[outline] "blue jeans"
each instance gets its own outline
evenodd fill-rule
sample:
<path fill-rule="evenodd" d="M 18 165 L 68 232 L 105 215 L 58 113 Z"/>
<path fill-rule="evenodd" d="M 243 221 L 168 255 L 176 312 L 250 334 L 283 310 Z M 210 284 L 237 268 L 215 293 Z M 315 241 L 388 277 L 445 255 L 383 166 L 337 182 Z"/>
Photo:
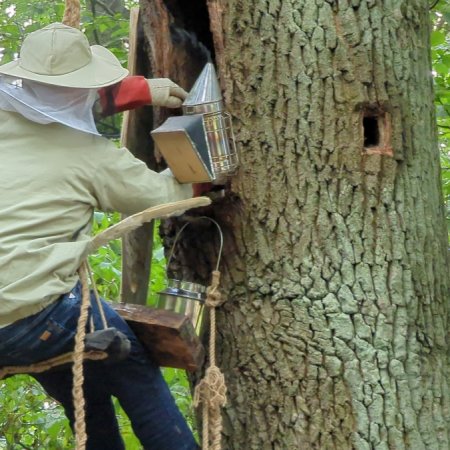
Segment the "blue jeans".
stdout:
<path fill-rule="evenodd" d="M 198 448 L 191 432 L 175 403 L 157 365 L 152 361 L 127 324 L 107 303 L 102 302 L 109 327 L 114 327 L 125 334 L 131 342 L 131 353 L 125 360 L 118 362 L 86 362 L 84 366 L 85 377 L 84 392 L 86 402 L 87 450 L 125 450 L 119 430 L 111 398 L 115 395 L 130 419 L 134 431 L 145 450 L 192 450 Z M 0 366 L 15 365 L 27 365 L 73 350 L 76 327 L 80 309 L 81 289 L 78 284 L 71 292 L 65 295 L 39 313 L 0 329 Z M 72 426 L 74 417 L 72 394 L 72 378 L 71 367 L 64 367 L 33 375 L 50 395 L 61 403 Z M 97 330 L 103 328 L 97 304 L 92 298 L 90 314 Z"/>

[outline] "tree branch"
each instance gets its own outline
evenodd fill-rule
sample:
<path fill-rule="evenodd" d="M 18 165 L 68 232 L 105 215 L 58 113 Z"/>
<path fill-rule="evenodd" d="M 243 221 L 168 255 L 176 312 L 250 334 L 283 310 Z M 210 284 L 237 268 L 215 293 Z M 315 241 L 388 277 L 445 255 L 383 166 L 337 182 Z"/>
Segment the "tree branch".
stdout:
<path fill-rule="evenodd" d="M 430 11 L 431 10 L 435 7 L 437 6 L 437 4 L 441 1 L 439 0 L 435 0 L 434 3 L 429 6 Z"/>
<path fill-rule="evenodd" d="M 106 4 L 102 1 L 100 0 L 96 0 L 95 3 L 96 3 L 104 9 L 109 15 L 114 16 L 115 14 L 113 10 Z"/>
<path fill-rule="evenodd" d="M 33 450 L 33 448 L 31 447 L 26 446 L 26 445 L 19 441 L 18 443 L 21 447 L 22 448 L 26 450 Z"/>
<path fill-rule="evenodd" d="M 94 25 L 93 34 L 97 45 L 101 45 L 100 38 L 97 29 L 95 25 L 96 12 L 95 3 L 96 5 L 96 0 L 91 0 L 90 4 L 91 6 L 91 10 L 94 21 Z"/>

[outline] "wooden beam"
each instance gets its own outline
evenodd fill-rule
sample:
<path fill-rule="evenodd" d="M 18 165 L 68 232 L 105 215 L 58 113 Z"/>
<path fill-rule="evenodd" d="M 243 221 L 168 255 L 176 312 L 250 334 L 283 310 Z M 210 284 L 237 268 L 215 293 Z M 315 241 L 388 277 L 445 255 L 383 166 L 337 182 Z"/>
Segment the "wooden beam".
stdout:
<path fill-rule="evenodd" d="M 153 222 L 149 222 L 123 238 L 121 298 L 127 299 L 128 302 L 145 305 L 148 291 L 148 281 L 150 277 L 153 236 Z M 121 145 L 127 148 L 136 156 L 151 166 L 153 158 L 153 143 L 149 134 L 152 128 L 153 120 L 151 108 L 141 108 L 137 110 L 129 111 L 124 113 L 121 137 Z M 142 31 L 139 18 L 139 8 L 133 8 L 130 12 L 130 24 L 128 69 L 131 75 L 145 75 L 147 71 L 146 58 L 142 56 Z"/>
<path fill-rule="evenodd" d="M 129 31 L 129 42 L 128 65 L 128 69 L 131 75 L 137 75 L 137 50 L 138 44 L 139 22 L 139 8 L 133 8 L 130 10 Z M 123 118 L 121 136 L 121 146 L 127 147 L 129 143 L 129 134 L 135 126 L 135 113 L 132 109 L 131 111 L 124 111 Z"/>
<path fill-rule="evenodd" d="M 195 331 L 192 323 L 188 317 L 174 312 L 137 305 L 121 303 L 111 303 L 111 305 L 128 323 L 151 356 L 160 366 L 167 367 L 181 368 L 192 372 L 200 368 L 204 359 L 204 349 Z"/>

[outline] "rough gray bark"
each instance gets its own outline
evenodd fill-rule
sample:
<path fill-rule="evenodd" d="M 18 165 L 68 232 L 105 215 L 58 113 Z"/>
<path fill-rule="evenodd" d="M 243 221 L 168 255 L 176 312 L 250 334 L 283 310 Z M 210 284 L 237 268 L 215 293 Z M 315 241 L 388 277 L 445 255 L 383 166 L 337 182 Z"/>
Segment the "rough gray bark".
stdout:
<path fill-rule="evenodd" d="M 218 66 L 227 105 L 233 116 L 241 158 L 241 169 L 232 182 L 232 190 L 240 199 L 217 204 L 210 213 L 227 228 L 223 288 L 229 299 L 219 314 L 219 362 L 224 371 L 229 391 L 225 412 L 224 448 L 239 450 L 343 449 L 418 449 L 447 450 L 450 445 L 448 330 L 448 258 L 443 206 L 439 184 L 439 160 L 436 138 L 428 36 L 428 0 L 208 0 Z M 199 268 L 198 252 L 185 255 L 186 268 Z M 197 236 L 197 248 L 204 248 L 205 233 Z"/>

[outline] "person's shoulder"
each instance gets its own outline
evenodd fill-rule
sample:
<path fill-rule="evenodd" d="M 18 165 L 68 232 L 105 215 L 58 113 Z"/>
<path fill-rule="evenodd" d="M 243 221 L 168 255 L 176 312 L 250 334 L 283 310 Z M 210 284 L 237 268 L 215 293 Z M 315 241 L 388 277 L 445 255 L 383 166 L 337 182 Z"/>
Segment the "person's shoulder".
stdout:
<path fill-rule="evenodd" d="M 102 136 L 77 130 L 60 124 L 49 124 L 49 130 L 55 131 L 55 138 L 57 135 L 58 139 L 66 141 L 68 147 L 75 147 L 88 153 L 94 152 L 109 151 L 115 148 L 114 143 Z"/>
<path fill-rule="evenodd" d="M 81 159 L 85 160 L 90 165 L 97 167 L 98 169 L 103 168 L 107 169 L 111 164 L 115 165 L 119 159 L 120 160 L 127 159 L 127 150 L 122 147 L 118 147 L 116 143 L 104 137 L 100 136 L 90 135 L 86 133 L 77 133 L 80 135 L 77 144 L 79 154 Z"/>

